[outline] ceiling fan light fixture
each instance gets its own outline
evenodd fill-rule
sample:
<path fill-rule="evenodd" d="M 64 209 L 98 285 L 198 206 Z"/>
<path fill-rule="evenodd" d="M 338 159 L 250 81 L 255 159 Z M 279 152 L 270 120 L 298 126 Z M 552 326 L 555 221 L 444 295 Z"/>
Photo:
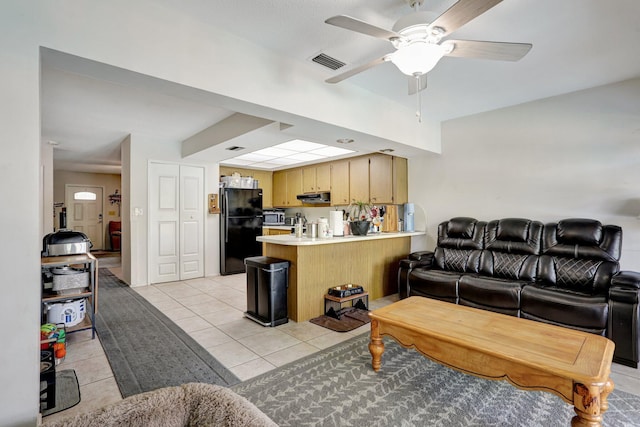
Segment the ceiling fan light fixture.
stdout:
<path fill-rule="evenodd" d="M 390 59 L 399 70 L 406 75 L 413 76 L 425 74 L 432 70 L 445 53 L 445 49 L 440 45 L 423 41 L 415 41 L 400 48 L 390 55 Z"/>

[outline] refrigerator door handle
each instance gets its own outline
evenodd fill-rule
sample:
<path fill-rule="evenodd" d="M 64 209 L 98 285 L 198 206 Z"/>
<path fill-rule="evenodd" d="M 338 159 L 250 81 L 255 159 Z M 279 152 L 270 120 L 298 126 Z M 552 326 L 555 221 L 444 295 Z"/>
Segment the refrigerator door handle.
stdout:
<path fill-rule="evenodd" d="M 228 220 L 228 193 L 226 190 L 224 193 L 224 199 L 223 208 L 224 212 L 223 213 L 224 217 L 225 231 L 225 243 L 228 243 L 229 239 L 228 238 L 228 231 L 229 227 Z"/>

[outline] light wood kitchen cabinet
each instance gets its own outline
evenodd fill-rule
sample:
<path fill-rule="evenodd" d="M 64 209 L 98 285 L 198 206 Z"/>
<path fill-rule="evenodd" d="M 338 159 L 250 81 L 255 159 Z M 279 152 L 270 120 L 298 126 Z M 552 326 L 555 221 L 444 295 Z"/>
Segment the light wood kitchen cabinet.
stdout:
<path fill-rule="evenodd" d="M 287 203 L 286 207 L 295 207 L 302 206 L 302 202 L 297 199 L 297 195 L 301 194 L 303 193 L 302 184 L 302 169 L 292 169 L 286 171 L 286 185 Z"/>
<path fill-rule="evenodd" d="M 236 172 L 243 176 L 250 176 L 257 180 L 258 180 L 258 185 L 263 191 L 263 208 L 269 208 L 273 207 L 274 200 L 273 193 L 273 172 L 270 171 L 247 169 L 225 166 L 220 166 L 219 171 L 220 176 L 229 176 Z"/>
<path fill-rule="evenodd" d="M 297 200 L 297 195 L 302 194 L 302 169 L 296 168 L 297 169 L 292 169 L 277 171 L 273 173 L 273 181 L 274 207 L 286 208 L 302 206 L 301 201 Z"/>
<path fill-rule="evenodd" d="M 302 184 L 304 193 L 312 193 L 326 191 L 330 191 L 331 184 L 330 175 L 330 163 L 325 163 L 317 166 L 313 166 L 302 168 Z"/>
<path fill-rule="evenodd" d="M 330 178 L 331 206 L 342 206 L 350 204 L 349 181 L 349 161 L 338 161 L 340 162 L 335 162 L 330 165 Z"/>
<path fill-rule="evenodd" d="M 393 204 L 403 204 L 408 202 L 408 162 L 406 158 L 397 157 L 393 156 Z"/>
<path fill-rule="evenodd" d="M 288 235 L 292 234 L 290 229 L 279 229 L 268 227 L 263 227 L 263 231 L 262 235 L 265 236 L 284 235 Z M 266 251 L 266 243 L 262 243 L 262 250 L 263 250 L 262 254 L 264 255 Z"/>
<path fill-rule="evenodd" d="M 298 207 L 303 205 L 295 196 L 304 193 L 313 193 L 321 191 L 331 191 L 331 206 L 346 206 L 354 200 L 365 201 L 378 205 L 391 204 L 402 204 L 408 201 L 407 159 L 381 154 L 374 154 L 304 167 L 273 172 L 273 207 Z"/>
<path fill-rule="evenodd" d="M 369 202 L 377 205 L 390 204 L 398 205 L 408 202 L 408 176 L 407 159 L 381 154 L 369 155 Z"/>
<path fill-rule="evenodd" d="M 263 234 L 264 236 L 271 235 L 271 236 L 276 235 L 291 235 L 292 233 L 290 228 L 286 229 L 278 229 L 266 227 L 263 227 Z"/>
<path fill-rule="evenodd" d="M 273 207 L 287 207 L 287 190 L 286 171 L 282 170 L 280 171 L 275 171 L 273 174 Z"/>
<path fill-rule="evenodd" d="M 369 166 L 369 199 L 372 204 L 393 204 L 393 157 L 386 155 L 374 155 L 369 158 L 370 163 Z"/>
<path fill-rule="evenodd" d="M 351 202 L 353 200 L 358 201 L 369 201 L 369 177 L 370 173 L 369 164 L 369 158 L 368 156 L 349 159 L 349 198 Z"/>

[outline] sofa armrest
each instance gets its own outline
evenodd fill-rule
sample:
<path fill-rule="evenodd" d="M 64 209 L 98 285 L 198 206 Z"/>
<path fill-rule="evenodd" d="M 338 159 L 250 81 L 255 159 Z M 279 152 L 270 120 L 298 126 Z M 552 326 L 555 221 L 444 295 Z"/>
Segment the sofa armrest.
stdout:
<path fill-rule="evenodd" d="M 622 271 L 615 274 L 611 279 L 611 286 L 609 289 L 609 299 L 615 301 L 631 304 L 636 304 L 640 298 L 640 273 L 633 271 Z"/>
<path fill-rule="evenodd" d="M 611 285 L 616 287 L 620 287 L 640 289 L 640 273 L 633 271 L 620 271 L 612 277 L 611 281 Z"/>
<path fill-rule="evenodd" d="M 616 346 L 614 357 L 614 362 L 637 368 L 640 357 L 640 309 L 639 305 L 640 299 L 640 273 L 631 271 L 621 271 L 612 277 L 609 292 L 609 316 L 607 337 L 613 340 Z"/>
<path fill-rule="evenodd" d="M 400 260 L 398 274 L 398 291 L 400 299 L 406 298 L 409 294 L 409 282 L 408 280 L 410 272 L 415 268 L 422 267 L 429 267 L 432 265 L 435 253 L 427 251 L 423 251 L 421 252 L 415 252 L 411 254 L 406 259 Z"/>
<path fill-rule="evenodd" d="M 409 255 L 408 259 L 412 261 L 429 261 L 433 260 L 434 252 L 430 251 L 417 251 L 419 252 L 414 252 Z"/>
<path fill-rule="evenodd" d="M 609 299 L 620 302 L 635 304 L 639 302 L 640 298 L 640 273 L 632 271 L 621 271 L 613 276 L 611 280 L 611 286 L 609 290 Z"/>

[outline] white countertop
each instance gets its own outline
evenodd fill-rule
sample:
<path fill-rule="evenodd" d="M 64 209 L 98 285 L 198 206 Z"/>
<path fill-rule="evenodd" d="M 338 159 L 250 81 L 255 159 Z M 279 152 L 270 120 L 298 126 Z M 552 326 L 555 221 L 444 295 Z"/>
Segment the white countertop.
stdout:
<path fill-rule="evenodd" d="M 371 233 L 364 236 L 360 236 L 352 235 L 328 238 L 323 239 L 319 238 L 312 239 L 307 237 L 297 238 L 293 235 L 260 236 L 256 238 L 257 241 L 271 244 L 275 244 L 291 246 L 304 246 L 313 245 L 336 244 L 345 243 L 368 240 L 373 240 L 397 238 L 417 236 L 425 235 L 426 231 L 415 231 L 413 232 L 391 232 Z"/>

